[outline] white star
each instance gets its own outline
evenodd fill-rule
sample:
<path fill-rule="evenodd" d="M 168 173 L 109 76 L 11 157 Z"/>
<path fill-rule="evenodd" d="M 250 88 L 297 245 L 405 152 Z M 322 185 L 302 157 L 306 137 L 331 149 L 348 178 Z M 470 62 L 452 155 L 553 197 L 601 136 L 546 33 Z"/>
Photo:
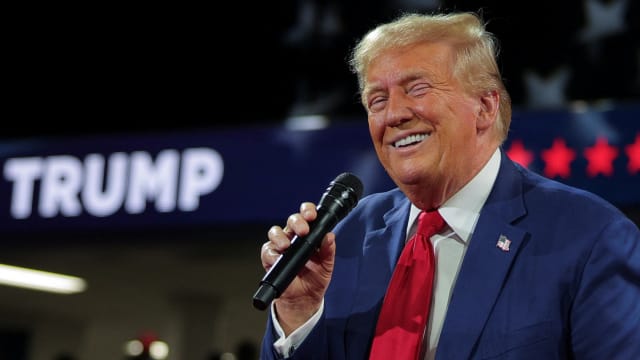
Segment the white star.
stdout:
<path fill-rule="evenodd" d="M 587 0 L 586 4 L 587 26 L 580 31 L 579 36 L 580 40 L 585 43 L 590 43 L 601 39 L 608 36 L 624 32 L 626 30 L 625 17 L 628 0 L 614 0 L 607 4 L 599 0 Z"/>
<path fill-rule="evenodd" d="M 526 89 L 526 102 L 528 106 L 535 108 L 543 108 L 558 107 L 566 104 L 567 100 L 565 92 L 568 84 L 571 72 L 567 66 L 562 66 L 547 77 L 544 77 L 532 70 L 528 70 L 524 72 L 523 76 Z"/>

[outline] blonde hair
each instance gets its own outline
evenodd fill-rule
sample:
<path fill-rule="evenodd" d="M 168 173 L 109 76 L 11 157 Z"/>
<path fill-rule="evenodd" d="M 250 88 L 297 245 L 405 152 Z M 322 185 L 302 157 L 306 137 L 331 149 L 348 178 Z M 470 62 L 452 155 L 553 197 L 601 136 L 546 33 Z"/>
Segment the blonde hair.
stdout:
<path fill-rule="evenodd" d="M 470 12 L 458 13 L 426 15 L 420 14 L 404 14 L 392 22 L 380 25 L 367 33 L 354 48 L 349 63 L 353 72 L 357 75 L 359 88 L 361 96 L 365 86 L 365 75 L 370 63 L 385 50 L 407 46 L 423 42 L 447 42 L 453 45 L 455 49 L 453 69 L 453 76 L 460 80 L 468 91 L 480 94 L 496 90 L 500 96 L 498 120 L 494 126 L 501 141 L 506 139 L 511 120 L 511 100 L 502 80 L 497 62 L 498 48 L 498 42 L 494 35 L 485 29 L 485 25 L 479 15 Z"/>

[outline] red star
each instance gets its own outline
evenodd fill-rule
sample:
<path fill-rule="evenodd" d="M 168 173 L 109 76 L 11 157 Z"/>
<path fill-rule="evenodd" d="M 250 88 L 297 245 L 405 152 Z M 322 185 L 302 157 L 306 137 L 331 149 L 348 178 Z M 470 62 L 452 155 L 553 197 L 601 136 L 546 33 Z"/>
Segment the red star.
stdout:
<path fill-rule="evenodd" d="M 556 138 L 553 143 L 551 148 L 547 150 L 543 150 L 541 156 L 545 163 L 544 173 L 547 177 L 551 178 L 555 176 L 559 176 L 567 179 L 570 175 L 570 164 L 575 158 L 575 151 L 567 147 L 565 141 L 560 138 Z"/>
<path fill-rule="evenodd" d="M 590 177 L 594 177 L 600 173 L 606 176 L 612 176 L 614 171 L 613 166 L 613 160 L 617 157 L 619 152 L 617 148 L 609 145 L 605 137 L 599 137 L 593 147 L 585 148 L 584 154 L 588 161 L 587 173 Z"/>
<path fill-rule="evenodd" d="M 533 153 L 527 150 L 523 145 L 522 140 L 514 140 L 511 144 L 510 149 L 506 152 L 509 158 L 523 166 L 523 167 L 528 168 L 529 164 L 533 161 Z"/>
<path fill-rule="evenodd" d="M 625 151 L 628 157 L 629 157 L 628 170 L 631 174 L 636 174 L 634 173 L 640 172 L 640 133 L 636 135 L 635 143 L 626 146 Z"/>

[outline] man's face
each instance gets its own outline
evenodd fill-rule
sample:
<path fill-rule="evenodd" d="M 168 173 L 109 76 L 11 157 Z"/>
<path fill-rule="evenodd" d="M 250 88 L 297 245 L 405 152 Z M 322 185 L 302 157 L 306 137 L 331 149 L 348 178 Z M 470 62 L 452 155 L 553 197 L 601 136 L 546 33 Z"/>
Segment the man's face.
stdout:
<path fill-rule="evenodd" d="M 484 106 L 481 98 L 470 95 L 452 75 L 452 49 L 447 43 L 430 43 L 385 50 L 369 64 L 365 78 L 364 97 L 368 114 L 369 129 L 376 152 L 382 164 L 395 183 L 409 196 L 410 200 L 423 208 L 436 207 L 467 183 L 484 164 L 479 153 L 479 130 L 476 124 Z"/>

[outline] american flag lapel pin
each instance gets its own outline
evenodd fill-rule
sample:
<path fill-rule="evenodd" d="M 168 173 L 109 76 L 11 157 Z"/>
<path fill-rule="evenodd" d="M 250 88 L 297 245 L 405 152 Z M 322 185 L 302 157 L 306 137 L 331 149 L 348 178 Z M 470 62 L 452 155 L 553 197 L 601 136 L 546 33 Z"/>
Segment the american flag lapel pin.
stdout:
<path fill-rule="evenodd" d="M 502 251 L 507 252 L 509 251 L 509 247 L 511 242 L 505 235 L 500 235 L 500 236 L 497 242 L 496 247 L 497 247 L 502 250 Z"/>

